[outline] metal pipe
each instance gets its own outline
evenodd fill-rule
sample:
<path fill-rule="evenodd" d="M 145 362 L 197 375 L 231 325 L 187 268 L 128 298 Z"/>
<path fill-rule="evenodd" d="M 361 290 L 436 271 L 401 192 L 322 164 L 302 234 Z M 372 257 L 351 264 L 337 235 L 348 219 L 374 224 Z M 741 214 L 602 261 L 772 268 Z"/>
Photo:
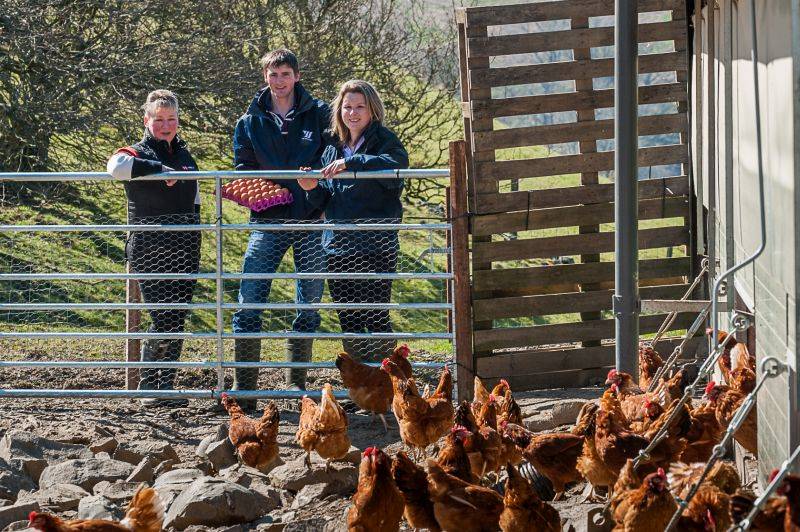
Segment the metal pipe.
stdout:
<path fill-rule="evenodd" d="M 301 223 L 269 224 L 254 223 L 250 224 L 226 224 L 221 226 L 223 231 L 231 230 L 286 231 L 382 231 L 395 230 L 446 231 L 451 229 L 450 224 L 444 223 L 417 224 L 381 223 Z M 208 231 L 218 231 L 217 224 L 156 224 L 142 225 L 132 224 L 110 225 L 0 225 L 0 232 L 122 232 L 135 231 L 148 232 L 152 231 L 165 232 Z"/>
<path fill-rule="evenodd" d="M 0 361 L 0 368 L 59 369 L 123 369 L 127 368 L 184 369 L 214 369 L 220 364 L 216 361 L 194 362 L 163 362 L 151 361 L 147 362 L 85 361 Z M 336 367 L 335 362 L 291 362 L 279 361 L 273 362 L 267 361 L 265 362 L 222 362 L 222 368 L 256 368 L 277 369 L 288 368 L 311 369 L 331 369 Z M 446 362 L 415 362 L 410 365 L 416 369 L 437 369 L 446 366 Z M 364 363 L 374 367 L 380 367 L 381 363 Z"/>
<path fill-rule="evenodd" d="M 214 310 L 218 308 L 229 310 L 245 309 L 250 310 L 448 310 L 453 308 L 452 303 L 317 303 L 313 304 L 279 303 L 252 304 L 230 303 L 219 305 L 212 303 L 0 303 L 0 311 L 47 311 L 108 310 Z"/>
<path fill-rule="evenodd" d="M 762 151 L 762 143 L 760 119 L 760 92 L 759 88 L 757 34 L 755 1 L 751 0 L 751 61 L 753 65 L 755 105 L 755 120 L 759 201 L 760 229 L 761 243 L 755 252 L 740 263 L 724 271 L 716 280 L 713 287 L 713 291 L 710 295 L 712 302 L 712 340 L 716 342 L 719 330 L 718 297 L 722 295 L 719 290 L 724 282 L 737 271 L 756 260 L 763 252 L 767 243 L 763 168 Z"/>
<path fill-rule="evenodd" d="M 261 279 L 352 279 L 375 280 L 381 279 L 404 280 L 449 280 L 453 278 L 453 273 L 428 272 L 358 273 L 338 273 L 316 272 L 290 273 L 277 272 L 275 273 L 226 273 L 222 275 L 222 280 Z M 0 273 L 0 281 L 51 281 L 55 280 L 78 281 L 109 280 L 126 280 L 130 279 L 141 280 L 192 279 L 203 280 L 216 279 L 216 273 L 185 274 L 177 273 L 156 274 L 144 273 Z"/>
<path fill-rule="evenodd" d="M 167 172 L 146 176 L 137 177 L 135 181 L 159 181 L 167 179 L 195 180 L 216 179 L 294 179 L 323 176 L 321 171 L 278 170 L 260 171 L 244 171 L 225 170 L 221 171 L 205 171 L 189 172 L 183 171 Z M 107 172 L 0 172 L 0 181 L 31 182 L 54 181 L 107 181 L 124 182 L 125 180 L 116 179 Z M 435 179 L 449 177 L 449 169 L 410 169 L 388 170 L 365 172 L 350 172 L 346 171 L 330 177 L 334 179 Z"/>
<path fill-rule="evenodd" d="M 638 11 L 637 0 L 615 0 L 615 205 L 615 293 L 613 303 L 615 319 L 615 356 L 617 369 L 634 375 L 638 375 L 638 306 L 639 302 L 638 279 L 638 110 Z"/>
<path fill-rule="evenodd" d="M 327 340 L 342 339 L 393 339 L 397 340 L 416 339 L 453 339 L 452 333 L 439 332 L 361 333 L 310 333 L 290 331 L 284 332 L 234 333 L 223 333 L 222 338 L 227 339 L 245 338 L 278 339 L 294 338 Z M 44 339 L 83 339 L 87 338 L 102 339 L 128 339 L 132 338 L 149 339 L 179 339 L 194 340 L 217 339 L 217 332 L 203 333 L 148 333 L 144 332 L 124 333 L 78 332 L 0 332 L 0 339 L 19 338 Z"/>
<path fill-rule="evenodd" d="M 152 398 L 163 399 L 217 399 L 224 393 L 236 398 L 265 399 L 300 399 L 305 396 L 318 399 L 321 395 L 321 391 L 291 390 L 219 391 L 215 389 L 207 390 L 80 390 L 58 389 L 0 389 L 0 398 L 88 398 L 131 399 Z M 338 399 L 344 399 L 348 398 L 348 391 L 338 390 L 333 392 L 334 396 Z"/>
<path fill-rule="evenodd" d="M 225 389 L 225 373 L 222 365 L 224 361 L 224 343 L 223 339 L 224 325 L 222 303 L 224 300 L 224 292 L 222 274 L 224 273 L 223 258 L 223 249 L 222 240 L 223 236 L 222 227 L 222 208 L 221 179 L 216 177 L 215 182 L 215 211 L 216 219 L 215 223 L 216 231 L 216 240 L 215 244 L 216 252 L 216 268 L 215 272 L 216 298 L 216 333 L 217 337 L 216 341 L 217 369 L 217 389 Z"/>

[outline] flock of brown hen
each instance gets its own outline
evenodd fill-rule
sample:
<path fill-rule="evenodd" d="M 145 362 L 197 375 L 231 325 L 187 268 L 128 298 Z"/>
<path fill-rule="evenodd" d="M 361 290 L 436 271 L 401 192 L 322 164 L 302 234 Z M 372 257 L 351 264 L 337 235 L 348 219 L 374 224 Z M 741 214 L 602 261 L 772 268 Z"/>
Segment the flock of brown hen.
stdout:
<path fill-rule="evenodd" d="M 717 341 L 726 343 L 718 365 L 727 384 L 708 383 L 705 403 L 677 405 L 689 380 L 680 369 L 670 378 L 661 377 L 651 393 L 646 393 L 664 360 L 650 347 L 639 349 L 640 372 L 638 386 L 629 374 L 610 370 L 602 398 L 584 404 L 573 428 L 567 432 L 533 434 L 522 426 L 522 413 L 507 382 L 502 380 L 490 393 L 476 376 L 473 403 L 464 401 L 455 409 L 452 402 L 453 380 L 446 366 L 434 391 L 419 391 L 408 360 L 408 346 L 401 346 L 378 367 L 363 364 L 342 352 L 335 361 L 354 404 L 381 417 L 386 428 L 385 414 L 391 405 L 407 450 L 390 457 L 376 446 L 363 450 L 357 489 L 346 517 L 349 531 L 397 531 L 403 517 L 412 528 L 435 531 L 558 531 L 562 525 L 558 511 L 544 501 L 516 468 L 525 459 L 552 484 L 558 500 L 571 482 L 587 480 L 587 498 L 596 497 L 595 488 L 605 489 L 616 531 L 663 531 L 678 508 L 675 497 L 685 497 L 698 478 L 731 419 L 755 385 L 755 361 L 744 346 L 722 332 Z M 752 507 L 755 495 L 743 488 L 735 467 L 719 461 L 709 473 L 680 517 L 677 531 L 724 531 L 745 517 Z M 312 450 L 329 462 L 344 457 L 350 448 L 347 416 L 326 383 L 320 404 L 304 396 L 296 440 L 305 451 L 308 468 Z M 260 420 L 247 417 L 233 398 L 223 394 L 222 402 L 231 416 L 229 436 L 242 462 L 262 470 L 278 457 L 278 407 L 269 401 Z M 758 516 L 752 530 L 800 530 L 800 478 L 789 474 Z M 43 516 L 31 514 L 31 525 L 41 530 L 105 530 Z M 756 423 L 754 413 L 734 436 L 746 450 L 756 453 Z M 681 408 L 662 439 L 635 471 L 632 460 L 650 443 L 676 408 Z M 493 487 L 503 470 L 507 475 L 502 496 Z M 138 501 L 135 497 L 130 510 L 136 516 Z M 149 531 L 154 528 L 107 528 Z M 435 453 L 429 457 L 427 449 L 433 444 Z"/>

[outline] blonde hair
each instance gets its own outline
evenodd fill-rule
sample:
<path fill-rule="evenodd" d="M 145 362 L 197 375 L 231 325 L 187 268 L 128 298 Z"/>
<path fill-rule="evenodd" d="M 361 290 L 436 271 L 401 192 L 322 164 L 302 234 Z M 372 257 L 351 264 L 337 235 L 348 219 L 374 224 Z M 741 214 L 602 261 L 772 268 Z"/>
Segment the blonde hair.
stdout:
<path fill-rule="evenodd" d="M 164 89 L 158 89 L 149 93 L 145 102 L 142 107 L 142 109 L 146 115 L 152 117 L 158 108 L 164 107 L 171 108 L 178 112 L 179 106 L 177 96 L 171 91 Z"/>
<path fill-rule="evenodd" d="M 385 107 L 376 89 L 368 82 L 361 80 L 349 80 L 342 85 L 332 105 L 331 129 L 339 140 L 343 143 L 348 143 L 350 140 L 350 132 L 341 117 L 341 111 L 345 94 L 354 93 L 362 94 L 366 101 L 367 107 L 371 116 L 371 121 L 375 121 L 382 124 L 385 117 Z"/>

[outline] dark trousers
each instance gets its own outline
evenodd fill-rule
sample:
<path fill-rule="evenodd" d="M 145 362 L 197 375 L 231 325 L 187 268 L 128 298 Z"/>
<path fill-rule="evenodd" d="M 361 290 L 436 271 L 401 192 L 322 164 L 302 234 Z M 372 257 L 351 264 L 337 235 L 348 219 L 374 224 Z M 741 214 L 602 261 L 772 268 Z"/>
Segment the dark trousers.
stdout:
<path fill-rule="evenodd" d="M 127 247 L 127 254 L 132 273 L 197 273 L 199 269 L 201 238 L 201 232 L 133 232 Z M 191 303 L 196 280 L 139 280 L 139 285 L 144 303 Z M 184 309 L 153 309 L 148 311 L 152 322 L 147 333 L 183 333 L 189 311 Z M 182 339 L 149 339 L 142 342 L 141 361 L 178 361 L 184 343 Z M 174 369 L 145 369 L 140 371 L 140 389 L 168 389 L 172 387 L 176 373 Z M 180 215 L 163 219 L 159 217 L 137 219 L 134 223 L 148 224 L 171 223 L 193 224 L 199 221 L 197 215 Z"/>
<path fill-rule="evenodd" d="M 331 297 L 334 303 L 390 303 L 392 282 L 388 279 L 372 280 L 348 279 L 327 279 Z M 396 271 L 397 257 L 396 249 L 379 254 L 327 255 L 327 267 L 329 273 L 392 273 Z M 388 310 L 371 310 L 337 310 L 342 331 L 348 333 L 379 332 L 393 332 Z"/>

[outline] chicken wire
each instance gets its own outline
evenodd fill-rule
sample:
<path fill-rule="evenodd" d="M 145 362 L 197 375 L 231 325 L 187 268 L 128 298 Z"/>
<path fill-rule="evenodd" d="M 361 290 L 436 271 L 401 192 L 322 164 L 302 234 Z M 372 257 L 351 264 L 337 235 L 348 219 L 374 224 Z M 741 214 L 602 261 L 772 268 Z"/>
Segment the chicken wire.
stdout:
<path fill-rule="evenodd" d="M 242 335 L 263 337 L 261 365 L 281 365 L 287 337 L 316 338 L 314 353 L 329 359 L 344 348 L 368 352 L 377 360 L 400 340 L 421 351 L 427 361 L 446 361 L 452 357 L 447 235 L 450 225 L 434 218 L 404 224 L 397 220 L 351 220 L 335 224 L 322 220 L 307 229 L 294 220 L 249 224 L 246 209 L 214 197 L 212 183 L 202 182 L 204 197 L 201 214 L 125 219 L 125 193 L 118 182 L 18 183 L 0 180 L 2 209 L 16 214 L 2 220 L 14 222 L 0 227 L 0 358 L 7 363 L 95 362 L 124 365 L 126 343 L 140 340 L 141 360 L 152 363 L 178 360 L 205 368 L 229 367 L 234 360 L 234 339 Z M 175 368 L 141 369 L 145 385 L 158 389 L 174 378 Z M 102 208 L 80 204 L 76 197 L 104 198 Z M 327 254 L 320 243 L 323 238 L 331 239 L 341 252 Z M 138 316 L 139 326 L 126 326 L 126 317 Z M 131 295 L 127 295 L 127 282 L 139 289 Z"/>

